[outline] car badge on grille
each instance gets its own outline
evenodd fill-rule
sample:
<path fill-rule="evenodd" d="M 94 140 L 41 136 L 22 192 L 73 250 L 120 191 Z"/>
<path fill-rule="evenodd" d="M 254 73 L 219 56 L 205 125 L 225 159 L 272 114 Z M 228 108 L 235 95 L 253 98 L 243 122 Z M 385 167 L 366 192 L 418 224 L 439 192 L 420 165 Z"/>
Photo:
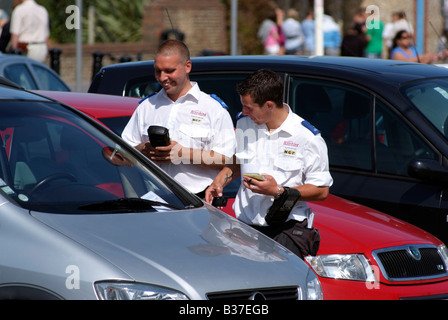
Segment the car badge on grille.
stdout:
<path fill-rule="evenodd" d="M 409 246 L 407 252 L 408 250 L 408 252 L 411 256 L 413 258 L 418 261 L 421 259 L 421 254 L 418 248 L 411 246 Z"/>

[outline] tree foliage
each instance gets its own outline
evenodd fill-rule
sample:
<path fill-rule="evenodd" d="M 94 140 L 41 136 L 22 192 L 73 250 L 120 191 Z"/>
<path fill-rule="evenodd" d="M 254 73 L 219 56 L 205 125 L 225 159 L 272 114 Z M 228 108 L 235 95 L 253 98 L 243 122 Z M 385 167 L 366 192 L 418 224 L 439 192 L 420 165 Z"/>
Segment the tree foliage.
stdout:
<path fill-rule="evenodd" d="M 82 19 L 83 41 L 86 42 L 88 35 L 86 31 L 88 24 L 88 8 L 93 6 L 96 12 L 95 19 L 95 42 L 137 42 L 141 40 L 142 34 L 142 21 L 144 4 L 148 0 L 109 0 L 105 1 L 93 0 L 83 0 Z M 51 37 L 54 42 L 61 43 L 71 43 L 75 41 L 76 33 L 74 29 L 67 29 L 66 22 L 73 12 L 67 11 L 67 6 L 76 5 L 76 1 L 72 0 L 60 0 L 56 1 L 52 0 L 38 0 L 38 3 L 44 6 L 48 11 L 50 16 L 51 30 Z"/>
<path fill-rule="evenodd" d="M 271 0 L 240 0 L 238 3 L 238 37 L 239 49 L 242 54 L 262 54 L 264 51 L 263 46 L 260 40 L 257 36 L 258 29 L 262 22 L 268 15 L 276 4 L 276 2 Z M 229 14 L 232 0 L 223 0 L 225 5 Z M 230 15 L 228 18 L 227 24 L 230 29 Z"/>

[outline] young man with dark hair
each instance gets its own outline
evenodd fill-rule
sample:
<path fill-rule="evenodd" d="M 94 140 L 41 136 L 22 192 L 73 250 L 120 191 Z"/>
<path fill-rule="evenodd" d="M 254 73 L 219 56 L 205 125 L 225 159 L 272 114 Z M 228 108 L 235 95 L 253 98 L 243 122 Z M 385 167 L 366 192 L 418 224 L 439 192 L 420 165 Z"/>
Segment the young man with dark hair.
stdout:
<path fill-rule="evenodd" d="M 329 172 L 327 147 L 319 131 L 301 117 L 292 112 L 289 106 L 283 103 L 283 82 L 279 75 L 269 70 L 260 70 L 247 77 L 237 88 L 243 107 L 242 112 L 244 116 L 236 124 L 237 147 L 234 162 L 222 169 L 206 192 L 206 200 L 211 204 L 213 197 L 221 196 L 223 188 L 242 174 L 242 184 L 239 189 L 233 207 L 237 218 L 269 236 L 301 257 L 310 254 L 316 254 L 320 237 L 313 227 L 314 214 L 305 201 L 321 201 L 326 199 L 333 180 Z"/>

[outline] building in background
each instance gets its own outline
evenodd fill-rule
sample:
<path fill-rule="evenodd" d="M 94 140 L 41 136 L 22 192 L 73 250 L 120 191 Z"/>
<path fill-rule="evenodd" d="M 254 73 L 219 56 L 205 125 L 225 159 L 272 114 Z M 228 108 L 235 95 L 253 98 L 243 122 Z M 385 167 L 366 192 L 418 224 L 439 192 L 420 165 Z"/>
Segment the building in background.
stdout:
<path fill-rule="evenodd" d="M 120 62 L 120 57 L 126 56 L 135 59 L 151 59 L 154 52 L 163 37 L 181 35 L 190 48 L 192 55 L 230 53 L 230 8 L 231 0 L 148 0 L 145 5 L 142 21 L 142 42 L 131 42 L 83 44 L 83 74 L 84 82 L 88 84 L 92 76 L 93 54 L 101 50 L 104 55 L 102 63 L 106 65 Z M 448 26 L 448 0 L 324 0 L 325 8 L 339 24 L 342 32 L 351 24 L 353 14 L 358 8 L 373 5 L 378 6 L 380 19 L 386 23 L 390 21 L 392 12 L 396 10 L 404 11 L 416 30 L 416 45 L 421 52 L 437 52 L 441 44 L 439 37 L 443 35 L 445 30 Z M 255 17 L 259 8 L 248 6 L 249 0 L 239 0 L 238 25 L 238 41 L 239 51 L 248 54 L 262 53 L 255 50 L 242 50 L 248 44 L 251 37 L 256 38 L 256 33 L 260 22 Z M 62 78 L 69 84 L 74 82 L 75 44 L 58 45 L 62 50 L 60 66 Z M 308 9 L 313 7 L 314 0 L 271 0 L 283 9 L 296 8 L 299 12 L 300 20 L 304 19 Z M 12 0 L 0 0 L 0 8 L 10 11 Z M 259 6 L 268 0 L 257 0 L 255 4 Z"/>

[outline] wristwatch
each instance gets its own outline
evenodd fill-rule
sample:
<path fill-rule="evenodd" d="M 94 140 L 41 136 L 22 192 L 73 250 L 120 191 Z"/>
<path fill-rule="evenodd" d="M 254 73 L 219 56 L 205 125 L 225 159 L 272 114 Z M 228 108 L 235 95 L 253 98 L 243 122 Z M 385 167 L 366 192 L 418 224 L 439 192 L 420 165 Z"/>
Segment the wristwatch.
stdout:
<path fill-rule="evenodd" d="M 281 186 L 283 185 L 278 185 L 278 192 L 276 196 L 273 198 L 278 199 L 282 193 L 281 191 L 283 187 Z"/>

